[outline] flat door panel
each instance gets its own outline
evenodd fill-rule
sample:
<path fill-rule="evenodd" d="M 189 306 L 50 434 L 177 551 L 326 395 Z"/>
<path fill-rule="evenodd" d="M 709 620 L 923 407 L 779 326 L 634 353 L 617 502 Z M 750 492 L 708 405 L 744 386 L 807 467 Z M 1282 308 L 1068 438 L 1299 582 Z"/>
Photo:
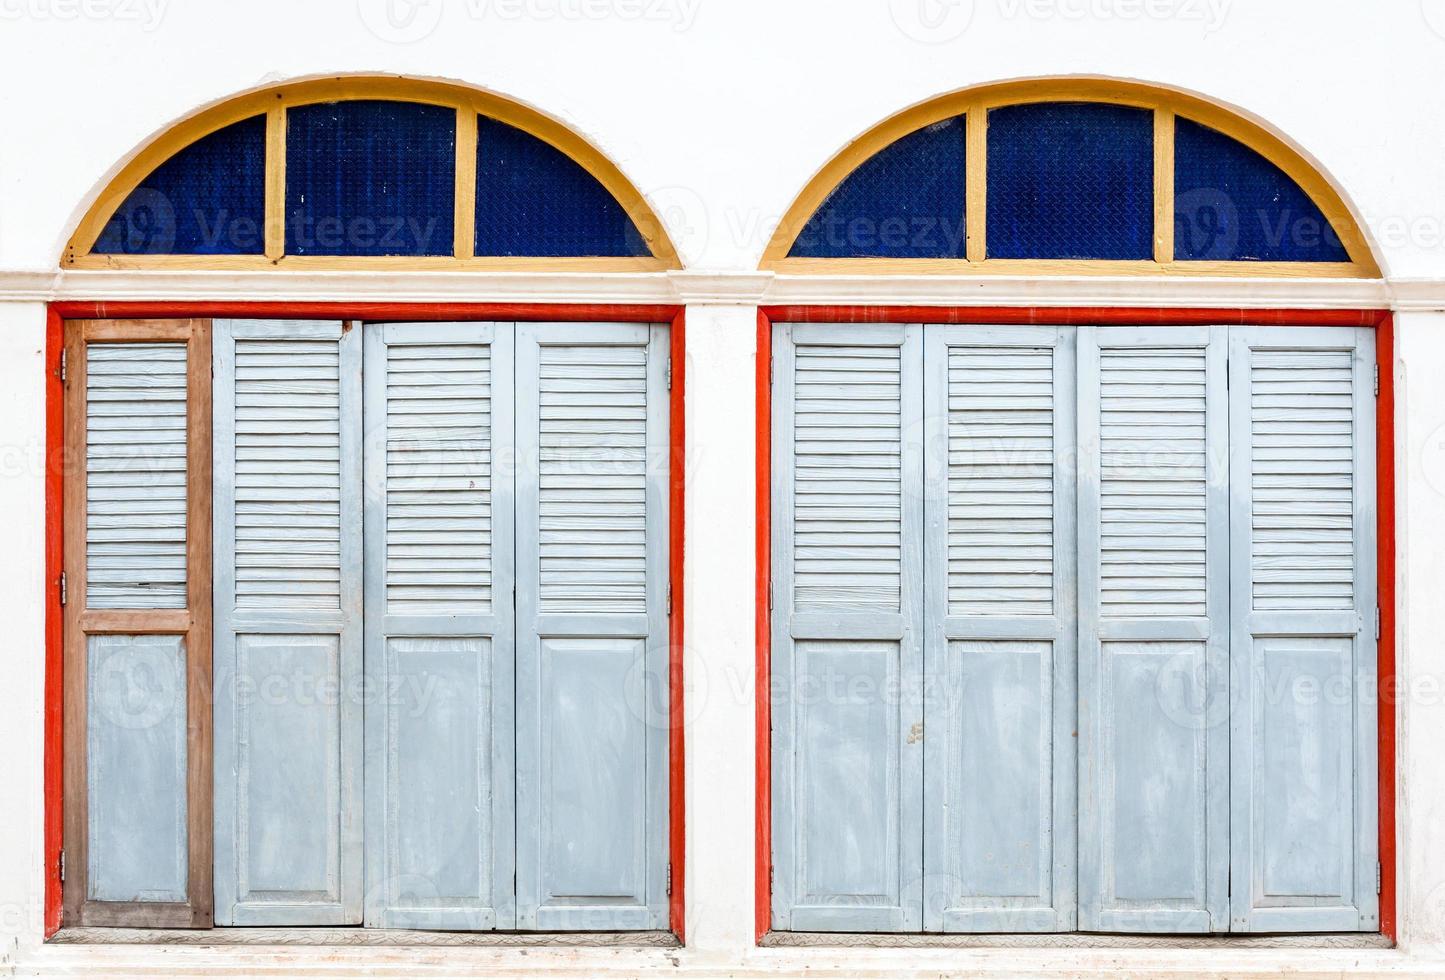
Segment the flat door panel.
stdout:
<path fill-rule="evenodd" d="M 385 928 L 484 930 L 514 928 L 514 694 L 512 440 L 512 324 L 485 323 L 397 323 L 367 325 L 365 363 L 366 678 L 371 689 L 383 693 L 366 707 L 366 925 Z"/>
<path fill-rule="evenodd" d="M 361 923 L 361 602 L 360 331 L 334 321 L 217 321 L 215 333 L 216 833 L 217 923 L 229 925 L 341 925 Z"/>
<path fill-rule="evenodd" d="M 1378 929 L 1375 708 L 1370 692 L 1377 670 L 1372 618 L 1376 615 L 1373 332 L 1349 328 L 1234 328 L 1231 333 L 1232 541 L 1233 590 L 1232 689 L 1232 929 L 1251 932 L 1369 930 Z"/>
<path fill-rule="evenodd" d="M 89 637 L 88 688 L 88 801 L 90 812 L 87 899 L 99 902 L 186 903 L 189 876 L 187 774 L 186 655 L 183 636 L 98 635 Z"/>
<path fill-rule="evenodd" d="M 667 329 L 654 324 L 519 324 L 516 331 L 517 451 L 517 928 L 591 930 L 667 928 L 667 840 L 667 702 L 667 498 L 669 451 L 666 384 Z"/>
<path fill-rule="evenodd" d="M 1075 872 L 1074 471 L 1074 333 L 1071 328 L 926 326 L 925 337 L 926 609 L 928 690 L 925 748 L 925 927 L 930 930 L 1008 932 L 1069 930 L 1075 923 Z"/>
<path fill-rule="evenodd" d="M 832 326 L 783 324 L 774 332 L 774 567 L 773 710 L 774 928 L 799 930 L 902 931 L 922 929 L 923 664 L 922 659 L 922 334 L 918 326 Z"/>
<path fill-rule="evenodd" d="M 1227 562 L 1226 341 L 1223 328 L 1084 328 L 1079 329 L 1079 752 L 1080 780 L 1079 927 L 1088 930 L 1132 932 L 1204 932 L 1227 930 L 1228 846 Z"/>

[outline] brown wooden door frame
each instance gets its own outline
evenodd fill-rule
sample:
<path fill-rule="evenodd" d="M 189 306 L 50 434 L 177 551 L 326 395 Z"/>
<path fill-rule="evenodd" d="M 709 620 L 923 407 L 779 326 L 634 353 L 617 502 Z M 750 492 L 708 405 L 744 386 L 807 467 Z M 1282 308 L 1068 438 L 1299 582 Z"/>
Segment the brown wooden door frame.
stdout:
<path fill-rule="evenodd" d="M 213 924 L 212 849 L 212 536 L 211 321 L 204 319 L 170 320 L 81 320 L 65 322 L 64 568 L 67 594 L 64 615 L 64 924 L 71 926 L 207 928 Z M 87 350 L 92 343 L 186 342 L 187 348 L 187 603 L 185 609 L 87 609 L 87 504 Z M 186 903 L 91 901 L 88 888 L 87 663 L 88 636 L 121 633 L 183 636 L 187 665 L 187 795 L 188 875 Z"/>

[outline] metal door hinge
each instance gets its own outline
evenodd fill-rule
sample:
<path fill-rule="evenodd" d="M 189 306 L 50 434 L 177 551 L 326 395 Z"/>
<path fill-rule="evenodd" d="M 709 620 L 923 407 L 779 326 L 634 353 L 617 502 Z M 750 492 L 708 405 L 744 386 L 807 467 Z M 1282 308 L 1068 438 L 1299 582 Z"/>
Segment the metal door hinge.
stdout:
<path fill-rule="evenodd" d="M 774 379 L 774 373 L 775 359 L 770 358 L 768 366 L 768 379 L 770 389 L 773 385 Z"/>
<path fill-rule="evenodd" d="M 666 870 L 666 895 L 670 897 L 673 892 L 673 873 L 672 864 L 668 863 Z"/>
<path fill-rule="evenodd" d="M 768 582 L 767 591 L 767 600 L 769 613 L 773 610 L 774 606 L 773 601 L 773 583 L 770 577 Z"/>
<path fill-rule="evenodd" d="M 1377 861 L 1376 866 L 1376 893 L 1381 895 L 1382 889 L 1382 867 L 1381 863 Z"/>
<path fill-rule="evenodd" d="M 63 883 L 65 879 L 65 853 L 63 849 L 59 852 L 58 859 L 58 880 Z"/>
<path fill-rule="evenodd" d="M 769 889 L 771 893 L 774 889 L 775 883 L 775 869 L 771 864 L 769 867 Z"/>
<path fill-rule="evenodd" d="M 68 384 L 68 351 L 63 349 L 60 354 L 58 374 L 59 379 L 63 385 Z"/>
<path fill-rule="evenodd" d="M 672 359 L 671 354 L 667 356 L 665 369 L 666 385 L 668 391 L 672 390 Z"/>
<path fill-rule="evenodd" d="M 666 589 L 666 614 L 670 617 L 673 611 L 672 591 L 670 583 Z"/>
<path fill-rule="evenodd" d="M 1377 641 L 1381 638 L 1381 610 L 1377 605 L 1375 612 L 1375 623 L 1374 634 Z"/>
<path fill-rule="evenodd" d="M 59 575 L 58 582 L 59 603 L 63 608 L 67 603 L 68 598 L 67 585 L 67 579 L 66 574 L 63 570 Z"/>
<path fill-rule="evenodd" d="M 1378 363 L 1374 365 L 1373 372 L 1373 386 L 1374 394 L 1377 398 L 1380 393 L 1380 371 Z"/>

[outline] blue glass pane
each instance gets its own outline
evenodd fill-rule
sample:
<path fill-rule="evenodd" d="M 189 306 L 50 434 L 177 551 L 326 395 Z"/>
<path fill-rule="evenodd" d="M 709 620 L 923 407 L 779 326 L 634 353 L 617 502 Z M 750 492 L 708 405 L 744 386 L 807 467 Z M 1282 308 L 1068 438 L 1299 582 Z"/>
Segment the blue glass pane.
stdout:
<path fill-rule="evenodd" d="M 806 257 L 962 258 L 965 254 L 965 119 L 960 115 L 922 129 L 897 140 L 861 164 L 838 185 L 807 222 L 791 248 L 789 256 Z"/>
<path fill-rule="evenodd" d="M 297 255 L 361 256 L 454 254 L 455 109 L 409 102 L 362 100 L 294 107 L 287 111 L 286 180 L 286 253 Z"/>
<path fill-rule="evenodd" d="M 258 254 L 264 252 L 265 117 L 257 116 L 229 125 L 192 143 L 161 164 L 132 191 L 103 228 L 92 251 L 105 254 Z"/>
<path fill-rule="evenodd" d="M 519 129 L 485 117 L 479 117 L 476 207 L 476 254 L 480 256 L 530 256 L 535 257 L 590 256 L 628 257 L 652 254 L 629 215 L 607 189 L 582 166 L 546 142 Z"/>
<path fill-rule="evenodd" d="M 1039 103 L 999 107 L 989 111 L 987 173 L 987 253 L 989 258 L 1095 259 L 1126 260 L 1150 259 L 1153 255 L 1153 114 L 1151 110 L 1096 103 Z"/>
<path fill-rule="evenodd" d="M 1176 117 L 1175 154 L 1175 259 L 1184 260 L 1349 261 L 1349 256 L 1332 226 L 1307 194 L 1279 168 L 1249 147 L 1217 131 L 1184 118 Z"/>

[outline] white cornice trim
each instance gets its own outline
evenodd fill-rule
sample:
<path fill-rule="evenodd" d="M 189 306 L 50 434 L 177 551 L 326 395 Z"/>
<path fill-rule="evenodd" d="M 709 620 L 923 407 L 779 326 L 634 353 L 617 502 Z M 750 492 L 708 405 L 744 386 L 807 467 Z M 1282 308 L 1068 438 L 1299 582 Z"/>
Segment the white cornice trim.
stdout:
<path fill-rule="evenodd" d="M 1391 299 L 1390 307 L 1394 310 L 1411 312 L 1436 311 L 1445 310 L 1445 280 L 1429 278 L 1396 278 L 1388 281 Z"/>
<path fill-rule="evenodd" d="M 1387 308 L 1388 292 L 1384 281 L 1351 279 L 1124 277 L 1040 277 L 1010 276 L 948 277 L 778 276 L 764 299 L 767 304 L 974 306 L 1067 306 L 1269 308 Z"/>
<path fill-rule="evenodd" d="M 69 301 L 366 302 L 431 303 L 458 302 L 597 303 L 678 303 L 677 294 L 666 273 L 512 273 L 351 271 L 345 272 L 262 272 L 65 270 L 57 272 L 0 272 L 0 302 Z"/>
<path fill-rule="evenodd" d="M 64 270 L 60 271 L 0 271 L 0 302 L 95 301 L 213 301 L 457 303 L 544 303 L 720 305 L 1072 306 L 1246 308 L 1373 308 L 1412 311 L 1445 310 L 1445 278 L 1363 279 L 943 276 L 823 276 L 777 275 L 768 272 L 682 271 L 652 273 L 286 272 Z"/>

